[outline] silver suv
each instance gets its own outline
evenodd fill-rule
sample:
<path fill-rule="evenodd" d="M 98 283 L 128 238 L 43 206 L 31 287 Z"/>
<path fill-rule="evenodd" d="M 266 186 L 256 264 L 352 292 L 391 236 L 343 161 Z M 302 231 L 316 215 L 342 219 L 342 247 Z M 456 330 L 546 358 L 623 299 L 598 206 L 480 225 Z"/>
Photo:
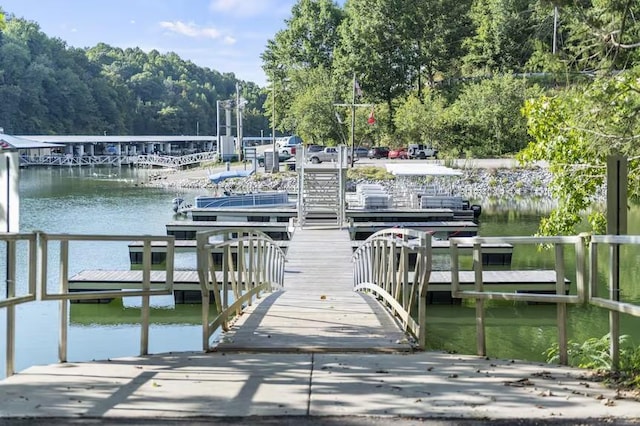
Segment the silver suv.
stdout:
<path fill-rule="evenodd" d="M 421 159 L 432 158 L 437 158 L 438 151 L 435 149 L 429 146 L 421 144 L 409 144 L 407 152 L 410 159 L 414 159 L 417 158 Z"/>

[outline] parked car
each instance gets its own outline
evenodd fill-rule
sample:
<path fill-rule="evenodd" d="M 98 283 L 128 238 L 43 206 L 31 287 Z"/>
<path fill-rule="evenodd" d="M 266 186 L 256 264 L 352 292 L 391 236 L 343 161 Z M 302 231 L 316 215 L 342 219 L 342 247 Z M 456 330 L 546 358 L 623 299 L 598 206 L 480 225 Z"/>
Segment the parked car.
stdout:
<path fill-rule="evenodd" d="M 406 148 L 396 148 L 398 149 L 393 149 L 389 151 L 388 156 L 389 159 L 409 159 L 408 155 L 407 150 Z"/>
<path fill-rule="evenodd" d="M 305 151 L 306 153 L 317 152 L 322 151 L 324 148 L 325 147 L 321 145 L 311 144 L 312 145 L 308 145 L 305 147 Z"/>
<path fill-rule="evenodd" d="M 324 147 L 324 149 L 320 151 L 307 153 L 307 160 L 314 164 L 325 162 L 334 162 L 338 161 L 339 153 L 339 147 Z M 351 161 L 350 152 L 348 150 L 346 160 L 349 164 Z"/>
<path fill-rule="evenodd" d="M 389 152 L 389 148 L 387 147 L 372 147 L 368 152 L 368 158 L 373 159 L 388 158 Z"/>
<path fill-rule="evenodd" d="M 258 155 L 256 159 L 257 159 L 258 165 L 259 167 L 263 167 L 265 164 L 265 154 L 271 157 L 273 152 L 273 149 L 270 149 L 266 150 L 262 153 Z M 292 155 L 289 154 L 285 151 L 280 151 L 278 154 L 278 158 L 279 158 L 278 162 L 281 163 L 293 158 Z"/>
<path fill-rule="evenodd" d="M 424 159 L 430 157 L 437 158 L 438 151 L 430 146 L 421 144 L 409 144 L 408 148 L 408 152 L 409 158 L 416 159 L 414 158 Z"/>
<path fill-rule="evenodd" d="M 354 150 L 354 158 L 366 158 L 368 155 L 369 150 L 365 147 L 355 147 Z"/>

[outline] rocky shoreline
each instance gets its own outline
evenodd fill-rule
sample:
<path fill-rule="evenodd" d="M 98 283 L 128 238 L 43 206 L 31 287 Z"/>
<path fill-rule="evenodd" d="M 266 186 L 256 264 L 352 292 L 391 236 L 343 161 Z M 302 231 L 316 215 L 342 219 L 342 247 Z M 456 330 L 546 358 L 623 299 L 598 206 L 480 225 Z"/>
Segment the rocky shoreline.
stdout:
<path fill-rule="evenodd" d="M 432 185 L 444 189 L 452 194 L 475 200 L 502 198 L 531 198 L 553 200 L 550 188 L 551 175 L 547 168 L 541 167 L 532 168 L 470 168 L 460 169 L 463 174 L 456 178 L 442 177 L 428 178 L 428 183 L 424 178 L 410 181 L 416 183 Z M 192 169 L 183 171 L 172 171 L 164 170 L 150 173 L 147 181 L 139 184 L 144 186 L 177 189 L 201 189 L 210 191 L 249 192 L 277 190 L 297 191 L 297 176 L 295 172 L 285 172 L 274 174 L 261 173 L 245 178 L 229 179 L 218 185 L 212 184 L 207 177 L 210 171 L 203 169 Z M 347 191 L 355 191 L 356 184 L 377 182 L 389 187 L 395 186 L 399 179 L 376 181 L 364 179 L 354 179 L 347 182 Z"/>

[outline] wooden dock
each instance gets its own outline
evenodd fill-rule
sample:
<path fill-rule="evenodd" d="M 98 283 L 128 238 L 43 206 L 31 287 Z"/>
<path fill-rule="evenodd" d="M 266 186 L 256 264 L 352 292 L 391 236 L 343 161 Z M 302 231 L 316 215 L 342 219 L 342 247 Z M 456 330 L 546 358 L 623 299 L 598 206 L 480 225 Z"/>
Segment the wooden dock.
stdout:
<path fill-rule="evenodd" d="M 513 246 L 510 244 L 482 244 L 482 253 L 483 265 L 495 265 L 506 266 L 510 265 L 513 251 Z M 163 241 L 155 241 L 151 244 L 152 260 L 152 264 L 163 264 L 166 257 L 166 249 L 167 243 Z M 131 264 L 142 264 L 143 243 L 140 241 L 135 241 L 128 244 Z M 175 240 L 175 252 L 195 252 L 197 243 L 195 240 Z M 449 240 L 433 240 L 432 243 L 433 254 L 448 255 L 450 248 Z M 458 246 L 460 255 L 471 255 L 473 246 L 466 244 L 462 244 Z M 289 241 L 274 241 L 277 245 L 287 252 Z M 353 251 L 362 245 L 363 241 L 351 241 Z M 221 256 L 222 249 L 214 250 L 214 256 Z M 233 251 L 236 244 L 231 246 Z"/>
<path fill-rule="evenodd" d="M 348 242 L 344 244 L 349 250 L 349 254 L 344 254 L 346 265 L 341 265 L 338 260 L 325 255 L 324 251 L 336 247 L 335 240 L 327 240 L 327 247 L 323 248 L 322 243 L 316 242 L 315 246 L 311 244 L 308 250 L 315 249 L 310 252 L 298 253 L 299 245 L 294 246 L 286 265 L 285 274 L 285 285 L 305 291 L 310 291 L 310 286 L 316 294 L 327 296 L 338 290 L 339 300 L 345 297 L 343 291 L 353 293 L 352 297 L 363 297 L 352 292 L 352 281 L 351 246 Z M 555 270 L 503 270 L 501 271 L 483 271 L 484 287 L 486 291 L 547 293 L 555 293 L 556 279 Z M 142 278 L 142 271 L 85 270 L 69 278 L 69 291 L 107 290 L 112 291 L 140 289 Z M 174 295 L 176 303 L 200 303 L 201 292 L 197 271 L 174 271 Z M 451 271 L 433 271 L 429 283 L 428 299 L 429 303 L 448 303 L 452 300 L 450 295 L 451 287 Z M 460 271 L 460 286 L 462 290 L 472 290 L 474 285 L 474 271 Z M 151 271 L 151 288 L 156 289 L 163 288 L 165 281 L 165 271 Z M 218 283 L 222 284 L 222 275 L 219 271 L 216 275 Z M 565 278 L 565 289 L 569 289 L 570 281 Z"/>
<path fill-rule="evenodd" d="M 182 220 L 180 221 L 173 221 L 166 224 L 166 229 L 167 235 L 172 235 L 178 240 L 195 240 L 197 231 L 201 231 L 217 229 L 247 229 L 258 230 L 263 232 L 276 240 L 288 240 L 290 236 L 288 222 L 268 222 L 212 221 L 200 221 Z"/>
<path fill-rule="evenodd" d="M 164 241 L 155 241 L 151 244 L 152 264 L 163 264 L 166 259 L 166 251 L 167 243 Z M 134 241 L 129 244 L 129 255 L 131 264 L 142 264 L 142 260 L 144 245 L 142 241 Z M 196 252 L 197 240 L 175 240 L 175 252 Z M 216 263 L 220 263 L 223 253 L 223 248 L 212 249 L 212 254 Z M 288 241 L 274 241 L 275 244 L 286 251 L 288 245 Z M 232 253 L 235 257 L 238 245 L 237 242 L 230 244 Z"/>
<path fill-rule="evenodd" d="M 423 221 L 379 222 L 354 222 L 349 225 L 349 229 L 353 240 L 364 240 L 374 233 L 383 229 L 396 228 L 407 228 L 431 232 L 435 235 L 441 236 L 447 238 L 455 236 L 458 237 L 467 237 L 476 236 L 478 229 L 478 224 L 471 221 Z"/>

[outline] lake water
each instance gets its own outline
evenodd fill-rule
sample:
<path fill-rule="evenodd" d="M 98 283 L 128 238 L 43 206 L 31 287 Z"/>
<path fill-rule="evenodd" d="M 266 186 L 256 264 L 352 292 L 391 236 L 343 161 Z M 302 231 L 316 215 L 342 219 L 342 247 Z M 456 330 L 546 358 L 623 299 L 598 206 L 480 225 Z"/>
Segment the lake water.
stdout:
<path fill-rule="evenodd" d="M 143 187 L 136 184 L 145 180 L 147 170 L 107 168 L 64 168 L 42 169 L 21 169 L 20 188 L 21 233 L 37 230 L 53 233 L 166 235 L 165 223 L 174 220 L 171 204 L 172 198 L 178 195 L 190 197 L 203 191 L 177 192 Z M 130 298 L 108 304 L 71 304 L 68 355 L 69 362 L 137 355 L 139 348 L 139 298 Z M 556 341 L 555 305 L 529 305 L 521 303 L 489 303 L 487 309 L 487 351 L 493 357 L 544 360 L 543 352 Z M 58 302 L 35 302 L 17 307 L 16 370 L 21 370 L 35 364 L 57 362 Z M 171 297 L 151 299 L 154 306 L 151 316 L 150 353 L 201 350 L 201 305 L 174 305 Z M 475 353 L 475 308 L 468 304 L 458 305 L 429 305 L 427 338 L 430 349 L 464 353 Z M 484 203 L 479 235 L 530 235 L 535 233 L 540 216 L 549 207 L 531 202 L 524 208 L 513 200 L 501 200 L 491 204 Z M 72 258 L 82 259 L 81 269 L 127 269 L 129 265 L 127 243 L 109 243 L 108 247 L 95 244 L 83 244 L 81 249 L 71 253 Z M 580 341 L 590 337 L 600 337 L 608 332 L 608 313 L 592 307 L 571 307 L 569 316 L 570 338 Z M 626 300 L 640 302 L 640 286 L 631 284 L 638 273 L 640 254 L 634 250 L 624 253 L 623 293 Z M 535 267 L 533 257 L 551 268 L 548 253 L 541 253 L 533 246 L 530 251 L 516 252 L 513 261 L 513 268 Z M 623 315 L 621 330 L 640 342 L 640 320 Z M 633 208 L 629 216 L 630 233 L 640 233 L 640 209 Z M 191 269 L 196 266 L 192 254 L 178 254 L 176 268 Z M 6 316 L 0 311 L 0 347 L 5 347 Z M 0 377 L 5 376 L 5 359 L 3 350 L 0 354 Z M 5 293 L 4 283 L 0 283 L 0 292 Z"/>

